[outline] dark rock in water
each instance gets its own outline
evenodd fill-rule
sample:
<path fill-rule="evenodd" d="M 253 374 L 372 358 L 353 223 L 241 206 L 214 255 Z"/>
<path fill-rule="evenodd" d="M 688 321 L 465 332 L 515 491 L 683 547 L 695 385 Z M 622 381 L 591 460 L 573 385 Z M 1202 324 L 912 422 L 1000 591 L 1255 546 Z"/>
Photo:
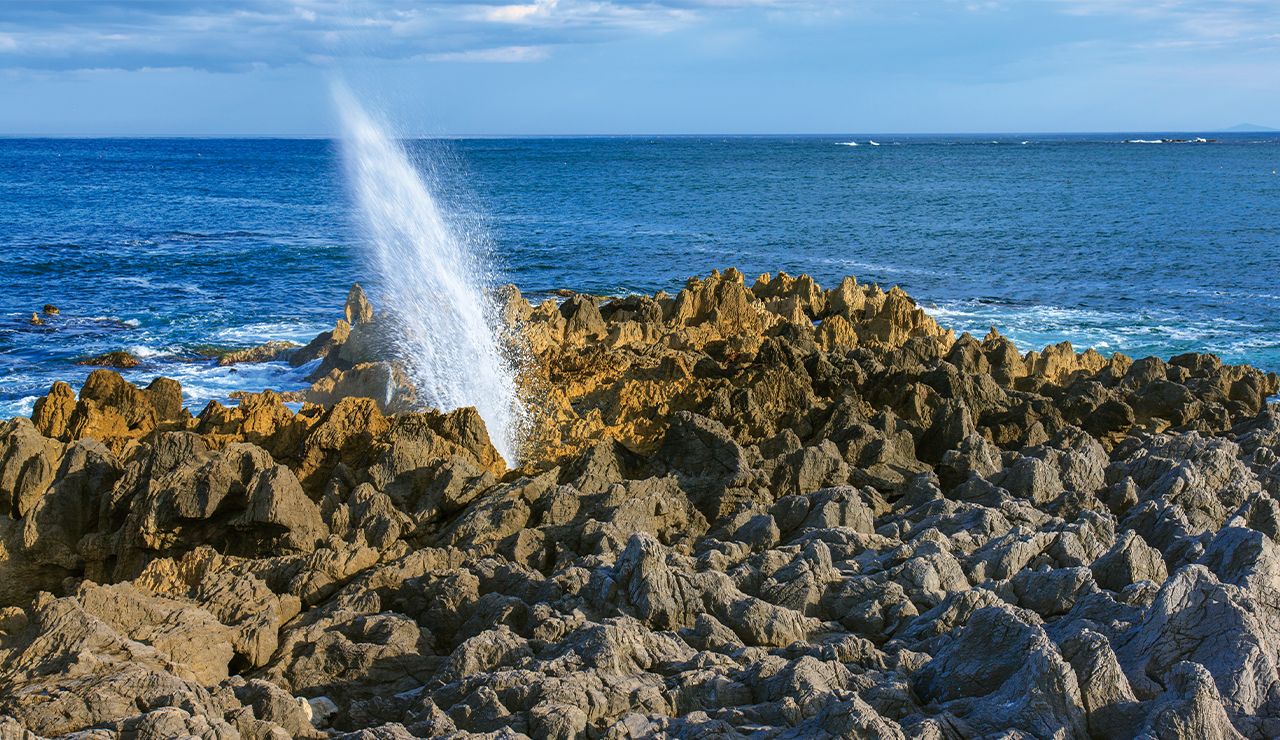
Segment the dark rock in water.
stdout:
<path fill-rule="evenodd" d="M 51 304 L 46 304 L 43 308 L 43 313 L 47 315 L 57 315 L 60 313 L 59 309 Z"/>
<path fill-rule="evenodd" d="M 127 351 L 113 351 L 108 353 L 78 361 L 77 365 L 105 367 L 124 369 L 137 367 L 143 364 L 140 360 Z"/>
<path fill-rule="evenodd" d="M 319 377 L 296 414 L 276 392 L 241 394 L 235 407 L 212 403 L 193 419 L 177 382 L 160 377 L 142 389 L 109 370 L 95 370 L 79 394 L 56 382 L 31 415 L 0 423 L 0 733 L 6 737 L 601 738 L 1271 738 L 1280 728 L 1280 406 L 1266 404 L 1280 378 L 1199 354 L 1137 360 L 1058 345 L 1022 354 L 994 329 L 981 341 L 940 328 L 905 293 L 846 281 L 827 291 L 805 276 L 762 276 L 750 288 L 735 269 L 689 281 L 680 293 L 601 300 L 579 294 L 533 307 L 515 290 L 498 291 L 512 340 L 531 358 L 522 381 L 538 399 L 523 460 L 503 461 L 476 409 L 413 411 L 413 389 L 390 347 L 396 324 L 353 287 L 342 320 L 290 359 L 298 365 L 321 358 Z"/>

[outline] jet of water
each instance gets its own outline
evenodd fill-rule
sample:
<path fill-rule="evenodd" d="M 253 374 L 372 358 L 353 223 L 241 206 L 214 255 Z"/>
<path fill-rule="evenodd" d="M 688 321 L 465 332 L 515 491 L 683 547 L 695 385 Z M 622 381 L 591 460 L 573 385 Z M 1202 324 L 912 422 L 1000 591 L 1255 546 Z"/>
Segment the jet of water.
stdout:
<path fill-rule="evenodd" d="M 464 406 L 475 406 L 485 422 L 495 448 L 509 464 L 515 464 L 520 446 L 524 416 L 515 375 L 516 361 L 504 353 L 499 327 L 499 313 L 489 293 L 494 272 L 475 244 L 462 235 L 437 203 L 427 179 L 413 166 L 406 151 L 358 102 L 344 84 L 334 83 L 333 94 L 344 132 L 343 158 L 367 254 L 400 325 L 395 341 L 397 354 L 417 389 L 418 399 L 426 405 L 446 412 Z"/>

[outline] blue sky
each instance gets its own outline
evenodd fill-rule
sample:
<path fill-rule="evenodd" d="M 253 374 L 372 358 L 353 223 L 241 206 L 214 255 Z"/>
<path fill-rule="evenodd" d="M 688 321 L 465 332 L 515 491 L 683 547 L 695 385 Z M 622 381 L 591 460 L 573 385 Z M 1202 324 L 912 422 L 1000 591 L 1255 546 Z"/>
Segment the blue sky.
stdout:
<path fill-rule="evenodd" d="M 319 0 L 268 2 L 1 1 L 0 6 L 0 134 L 95 135 L 331 135 L 337 130 L 329 97 L 330 79 L 339 74 L 412 135 L 888 133 L 1142 131 L 1206 131 L 1246 122 L 1280 127 L 1280 3 L 1275 0 L 1034 0 L 983 2 L 932 0 L 500 0 L 414 2 Z"/>

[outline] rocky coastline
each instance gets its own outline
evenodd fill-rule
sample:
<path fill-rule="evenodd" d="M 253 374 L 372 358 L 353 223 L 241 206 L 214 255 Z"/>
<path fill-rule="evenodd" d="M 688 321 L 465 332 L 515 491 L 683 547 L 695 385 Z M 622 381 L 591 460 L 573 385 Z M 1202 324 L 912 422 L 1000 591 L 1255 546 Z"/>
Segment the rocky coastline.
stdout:
<path fill-rule="evenodd" d="M 161 377 L 141 389 L 108 368 L 94 371 L 79 393 L 58 382 L 27 417 L 0 422 L 0 740 L 427 738 L 530 740 L 918 738 L 922 740 L 1257 739 L 1280 737 L 1280 406 L 1280 377 L 1203 354 L 1136 359 L 1059 345 L 1025 353 L 994 329 L 982 339 L 941 327 L 902 292 L 845 281 L 825 290 L 806 276 L 766 275 L 751 283 L 733 269 L 692 280 L 678 293 L 607 300 L 575 293 L 534 306 L 509 285 L 494 296 L 527 361 L 522 382 L 535 410 L 522 461 L 502 460 L 476 410 L 415 411 L 415 394 L 389 348 L 395 321 L 354 286 L 336 326 L 303 348 L 274 345 L 228 358 L 228 363 L 287 358 L 295 367 L 319 360 L 299 412 L 270 390 L 190 413 L 178 382 Z"/>

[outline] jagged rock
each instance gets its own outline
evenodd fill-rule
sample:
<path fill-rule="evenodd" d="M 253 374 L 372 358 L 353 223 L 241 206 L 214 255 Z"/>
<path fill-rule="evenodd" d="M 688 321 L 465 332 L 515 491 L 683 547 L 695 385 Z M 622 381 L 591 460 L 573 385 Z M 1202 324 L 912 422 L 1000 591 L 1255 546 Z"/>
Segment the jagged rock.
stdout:
<path fill-rule="evenodd" d="M 576 296 L 561 304 L 559 311 L 566 321 L 564 331 L 565 341 L 579 343 L 589 340 L 599 340 L 608 332 L 596 302 L 588 298 L 580 296 Z"/>
<path fill-rule="evenodd" d="M 278 725 L 295 738 L 313 736 L 312 715 L 311 708 L 307 701 L 293 697 L 287 692 L 270 682 L 258 679 L 234 684 L 234 693 L 237 700 L 244 705 L 252 707 L 257 718 Z"/>
<path fill-rule="evenodd" d="M 1021 729 L 1038 736 L 1056 736 L 1084 740 L 1088 735 L 1085 713 L 1075 673 L 1038 626 L 1025 623 L 1010 609 L 994 606 L 979 609 L 957 633 L 955 640 L 942 649 L 913 679 L 913 687 L 923 700 L 941 703 L 976 729 L 989 733 L 1010 728 Z"/>
<path fill-rule="evenodd" d="M 1270 733 L 1267 717 L 1275 716 L 1280 682 L 1274 651 L 1268 647 L 1277 639 L 1262 608 L 1246 590 L 1220 582 L 1206 567 L 1192 564 L 1177 572 L 1166 581 L 1139 628 L 1129 635 L 1116 652 L 1139 698 L 1148 698 L 1159 692 L 1154 680 L 1167 684 L 1176 665 L 1188 661 L 1205 667 L 1217 686 L 1227 715 L 1236 727 L 1249 735 Z"/>
<path fill-rule="evenodd" d="M 311 430 L 302 446 L 298 476 L 306 488 L 317 491 L 329 479 L 335 466 L 340 463 L 356 468 L 365 466 L 375 440 L 391 427 L 374 402 L 364 398 L 344 398 L 336 403 Z"/>
<path fill-rule="evenodd" d="M 45 593 L 33 606 L 31 625 L 16 637 L 16 643 L 8 642 L 0 669 L 0 714 L 9 715 L 40 736 L 52 737 L 83 730 L 136 714 L 139 710 L 178 705 L 194 716 L 222 717 L 209 692 L 199 685 L 188 668 L 172 662 L 167 655 L 150 646 L 123 637 L 103 621 L 83 610 L 74 598 L 55 599 Z"/>
<path fill-rule="evenodd" d="M 368 323 L 374 320 L 374 312 L 372 306 L 366 297 L 361 287 L 357 284 L 353 283 L 348 295 L 344 310 L 346 322 L 350 325 Z"/>
<path fill-rule="evenodd" d="M 392 347 L 396 325 L 353 286 L 344 317 L 290 361 L 318 363 L 312 404 L 294 414 L 276 393 L 244 394 L 234 408 L 211 404 L 193 420 L 176 382 L 158 377 L 145 390 L 98 370 L 79 395 L 56 383 L 32 415 L 0 425 L 0 604 L 0 661 L 0 733 L 17 737 L 395 738 L 998 738 L 1269 737 L 1280 735 L 1280 607 L 1280 406 L 1264 407 L 1280 378 L 1203 355 L 1133 361 L 1059 345 L 1023 355 L 993 328 L 982 342 L 941 329 L 904 293 L 846 280 L 826 292 L 808 277 L 764 276 L 749 289 L 736 269 L 690 281 L 680 293 L 607 299 L 573 293 L 532 307 L 512 286 L 493 293 L 513 353 L 528 360 L 520 381 L 543 401 L 522 460 L 502 460 L 476 410 L 408 412 L 414 393 Z"/>
<path fill-rule="evenodd" d="M 1083 567 L 1035 571 L 1028 569 L 1022 570 L 1011 579 L 1009 584 L 1017 598 L 1017 605 L 1045 617 L 1067 614 L 1078 600 L 1092 593 L 1096 593 L 1098 588 L 1089 569 Z"/>
<path fill-rule="evenodd" d="M 1133 584 L 1142 581 L 1151 581 L 1158 585 L 1163 584 L 1168 575 L 1166 567 L 1159 551 L 1148 546 L 1139 534 L 1129 529 L 1107 553 L 1093 563 L 1090 567 L 1099 586 L 1118 593 Z"/>
<path fill-rule="evenodd" d="M 1115 738 L 1131 738 L 1136 735 L 1144 720 L 1145 708 L 1138 702 L 1108 641 L 1105 636 L 1087 629 L 1082 629 L 1059 644 L 1064 659 L 1070 662 L 1076 675 L 1087 720 L 1090 736 L 1096 740 Z"/>
<path fill-rule="evenodd" d="M 29 419 L 17 417 L 0 424 L 0 512 L 15 519 L 23 517 L 39 500 L 53 481 L 63 456 L 65 447 L 56 440 L 43 437 Z"/>
<path fill-rule="evenodd" d="M 935 413 L 933 423 L 926 432 L 917 448 L 920 458 L 928 462 L 940 462 L 947 451 L 958 448 L 963 440 L 976 432 L 972 415 L 963 401 L 949 400 Z"/>
<path fill-rule="evenodd" d="M 227 678 L 227 667 L 232 658 L 231 631 L 205 610 L 178 602 L 141 593 L 128 582 L 101 587 L 86 581 L 77 591 L 76 598 L 82 609 L 101 620 L 122 636 L 152 646 L 175 662 L 185 665 L 201 686 L 212 686 Z"/>
<path fill-rule="evenodd" d="M 330 406 L 348 398 L 372 399 L 382 411 L 394 411 L 403 397 L 394 367 L 387 361 L 352 363 L 347 370 L 335 369 L 317 381 L 305 391 L 305 402 L 326 406 Z"/>
<path fill-rule="evenodd" d="M 807 619 L 795 611 L 773 605 L 742 593 L 725 574 L 712 571 L 694 574 L 672 569 L 665 563 L 665 548 L 651 535 L 640 533 L 632 536 L 618 561 L 617 580 L 639 617 L 661 628 L 691 627 L 695 624 L 697 615 L 708 612 L 735 632 L 748 645 L 782 646 L 803 638 L 817 627 L 816 620 Z"/>
<path fill-rule="evenodd" d="M 244 363 L 258 363 L 289 359 L 299 347 L 296 343 L 285 341 L 270 341 L 265 344 L 258 346 L 227 353 L 218 358 L 218 366 L 229 366 Z"/>
<path fill-rule="evenodd" d="M 1181 740 L 1195 738 L 1206 740 L 1242 740 L 1243 736 L 1233 727 L 1226 713 L 1212 677 L 1204 667 L 1196 663 L 1183 661 L 1173 666 L 1166 677 L 1167 690 L 1158 697 L 1140 736 L 1140 740 Z"/>
<path fill-rule="evenodd" d="M 699 510 L 711 520 L 729 512 L 738 502 L 753 500 L 755 494 L 751 487 L 759 477 L 750 467 L 744 450 L 730 436 L 721 423 L 687 412 L 676 414 L 661 444 L 649 464 L 652 474 L 660 476 L 673 474 Z"/>

